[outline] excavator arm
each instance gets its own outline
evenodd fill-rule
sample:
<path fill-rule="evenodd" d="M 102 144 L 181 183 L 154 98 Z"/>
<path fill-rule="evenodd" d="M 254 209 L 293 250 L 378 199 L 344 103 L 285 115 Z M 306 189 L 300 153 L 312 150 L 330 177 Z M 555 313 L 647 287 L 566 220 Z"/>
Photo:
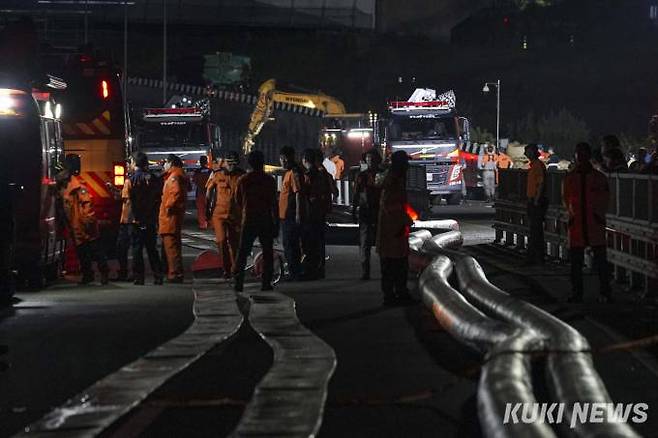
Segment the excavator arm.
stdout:
<path fill-rule="evenodd" d="M 320 93 L 313 94 L 309 93 L 304 93 L 284 92 L 276 89 L 276 80 L 270 78 L 259 87 L 259 97 L 251 117 L 247 133 L 244 140 L 243 147 L 243 151 L 245 155 L 249 153 L 255 142 L 255 139 L 272 115 L 275 102 L 286 103 L 313 109 L 317 109 L 327 114 L 345 114 L 346 110 L 342 102 L 330 96 Z"/>
<path fill-rule="evenodd" d="M 255 142 L 255 138 L 260 132 L 270 117 L 272 113 L 274 105 L 273 94 L 275 89 L 276 83 L 275 79 L 270 79 L 262 84 L 259 88 L 259 97 L 255 107 L 251 115 L 247 133 L 243 143 L 243 152 L 245 156 L 250 152 Z"/>

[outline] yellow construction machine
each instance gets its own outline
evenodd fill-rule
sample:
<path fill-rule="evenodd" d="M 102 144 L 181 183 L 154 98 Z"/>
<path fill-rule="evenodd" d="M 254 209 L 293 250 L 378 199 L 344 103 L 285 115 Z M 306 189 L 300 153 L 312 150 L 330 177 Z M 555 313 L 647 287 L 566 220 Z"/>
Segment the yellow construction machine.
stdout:
<path fill-rule="evenodd" d="M 285 92 L 277 89 L 276 79 L 269 79 L 262 84 L 259 88 L 259 97 L 250 119 L 248 130 L 243 143 L 243 151 L 245 155 L 250 152 L 255 142 L 255 138 L 259 134 L 263 127 L 272 117 L 275 102 L 295 105 L 322 111 L 326 114 L 344 114 L 346 111 L 344 105 L 338 100 L 321 92 L 311 93 Z"/>

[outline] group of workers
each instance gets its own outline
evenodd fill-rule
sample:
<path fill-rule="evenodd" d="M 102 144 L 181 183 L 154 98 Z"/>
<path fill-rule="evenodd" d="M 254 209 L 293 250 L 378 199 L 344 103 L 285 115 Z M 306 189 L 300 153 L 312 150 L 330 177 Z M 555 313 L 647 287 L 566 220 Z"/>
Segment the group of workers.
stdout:
<path fill-rule="evenodd" d="M 320 279 L 325 275 L 325 236 L 327 217 L 338 194 L 334 178 L 323 165 L 324 154 L 316 149 L 304 150 L 299 164 L 293 148 L 285 147 L 280 150 L 280 162 L 285 171 L 279 192 L 276 180 L 264 170 L 264 155 L 258 150 L 247 155 L 248 173 L 239 167 L 239 154 L 230 151 L 211 171 L 204 156 L 193 178 L 197 188 L 197 205 L 200 212 L 199 227 L 213 227 L 225 278 L 233 278 L 235 291 L 243 290 L 245 265 L 257 237 L 263 254 L 262 290 L 272 290 L 274 239 L 281 234 L 288 281 Z M 132 247 L 132 281 L 139 286 L 145 282 L 144 249 L 149 259 L 154 284 L 159 285 L 165 281 L 178 284 L 183 281 L 182 247 L 181 234 L 189 184 L 180 157 L 169 155 L 165 161 L 163 175 L 151 170 L 145 153 L 135 152 L 129 159 L 130 172 L 120 193 L 122 208 L 117 245 L 118 272 L 117 281 L 128 281 L 128 252 Z M 362 280 L 370 280 L 370 255 L 372 246 L 376 246 L 380 259 L 382 275 L 381 286 L 386 306 L 411 300 L 407 287 L 408 257 L 408 234 L 413 221 L 408 216 L 406 192 L 407 154 L 401 150 L 392 155 L 386 169 L 382 169 L 382 160 L 377 150 L 370 150 L 363 157 L 367 167 L 356 178 L 353 207 L 354 220 L 359 223 Z M 89 193 L 80 179 L 80 161 L 78 156 L 68 156 L 64 168 L 57 177 L 64 212 L 80 264 L 83 284 L 95 281 L 91 261 L 96 260 L 103 285 L 109 281 L 106 253 L 101 242 L 99 228 Z M 162 241 L 161 253 L 157 247 L 157 235 Z"/>
<path fill-rule="evenodd" d="M 144 265 L 143 252 L 146 248 L 155 284 L 163 284 L 165 270 L 168 283 L 183 283 L 183 270 L 181 233 L 185 209 L 187 184 L 181 159 L 174 155 L 169 155 L 164 164 L 164 172 L 161 176 L 149 169 L 149 163 L 145 153 L 137 152 L 130 157 L 130 177 L 126 179 L 120 194 L 122 206 L 117 246 L 117 257 L 119 264 L 118 281 L 128 281 L 128 251 L 132 246 L 132 272 L 135 285 L 144 285 Z M 80 178 L 80 160 L 78 156 L 68 155 L 64 168 L 57 176 L 60 198 L 70 237 L 74 245 L 82 274 L 81 283 L 86 284 L 95 281 L 91 263 L 96 260 L 102 284 L 107 284 L 109 280 L 106 251 L 102 244 L 98 220 L 95 214 L 89 193 Z M 157 234 L 162 239 L 162 258 L 157 249 Z"/>
<path fill-rule="evenodd" d="M 322 151 L 315 149 L 304 149 L 299 163 L 294 148 L 284 146 L 280 151 L 280 163 L 284 170 L 278 197 L 276 180 L 263 171 L 264 155 L 258 151 L 251 152 L 246 159 L 251 169 L 248 173 L 239 167 L 239 155 L 235 152 L 229 152 L 218 167 L 207 178 L 201 177 L 208 172 L 199 169 L 194 177 L 197 187 L 197 196 L 203 199 L 198 205 L 198 215 L 209 215 L 226 278 L 233 278 L 235 291 L 243 290 L 245 260 L 251 252 L 254 241 L 258 236 L 264 258 L 261 290 L 272 289 L 273 253 L 273 241 L 281 231 L 281 238 L 287 269 L 286 281 L 324 279 L 326 258 L 325 239 L 327 216 L 332 208 L 332 199 L 338 195 L 335 180 L 323 164 L 325 159 Z M 360 229 L 360 255 L 362 266 L 362 280 L 370 279 L 370 254 L 372 246 L 377 245 L 382 268 L 382 288 L 385 304 L 390 305 L 410 300 L 406 282 L 407 276 L 408 234 L 411 223 L 406 210 L 406 172 L 409 157 L 403 152 L 392 154 L 389 172 L 381 172 L 381 158 L 375 149 L 363 155 L 368 168 L 359 173 L 356 181 L 353 212 Z M 204 218 L 199 217 L 199 225 L 203 228 Z M 206 202 L 210 208 L 203 208 Z"/>

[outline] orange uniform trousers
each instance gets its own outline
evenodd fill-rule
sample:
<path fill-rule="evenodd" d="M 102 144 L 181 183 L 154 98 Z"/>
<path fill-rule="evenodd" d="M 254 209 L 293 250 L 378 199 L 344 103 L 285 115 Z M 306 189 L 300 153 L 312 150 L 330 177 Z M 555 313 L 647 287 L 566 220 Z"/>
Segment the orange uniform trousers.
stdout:
<path fill-rule="evenodd" d="M 213 216 L 212 219 L 212 224 L 215 232 L 216 242 L 221 259 L 225 278 L 229 278 L 236 260 L 237 252 L 240 241 L 240 226 L 233 221 L 226 219 Z"/>
<path fill-rule="evenodd" d="M 198 224 L 200 229 L 207 229 L 208 223 L 206 216 L 206 211 L 207 201 L 205 193 L 199 191 L 196 195 L 196 201 L 195 199 L 196 204 Z"/>
<path fill-rule="evenodd" d="M 171 280 L 183 278 L 183 269 L 182 248 L 181 233 L 177 233 L 175 234 L 162 234 L 161 236 L 165 255 L 167 263 L 167 278 Z"/>

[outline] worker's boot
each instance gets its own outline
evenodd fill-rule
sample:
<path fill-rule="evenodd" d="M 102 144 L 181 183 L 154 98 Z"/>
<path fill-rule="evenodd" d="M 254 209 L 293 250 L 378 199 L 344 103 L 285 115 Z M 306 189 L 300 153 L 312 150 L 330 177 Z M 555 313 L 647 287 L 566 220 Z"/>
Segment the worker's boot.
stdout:
<path fill-rule="evenodd" d="M 244 273 L 239 273 L 235 275 L 234 281 L 234 291 L 237 292 L 242 292 L 243 290 L 244 277 Z"/>

